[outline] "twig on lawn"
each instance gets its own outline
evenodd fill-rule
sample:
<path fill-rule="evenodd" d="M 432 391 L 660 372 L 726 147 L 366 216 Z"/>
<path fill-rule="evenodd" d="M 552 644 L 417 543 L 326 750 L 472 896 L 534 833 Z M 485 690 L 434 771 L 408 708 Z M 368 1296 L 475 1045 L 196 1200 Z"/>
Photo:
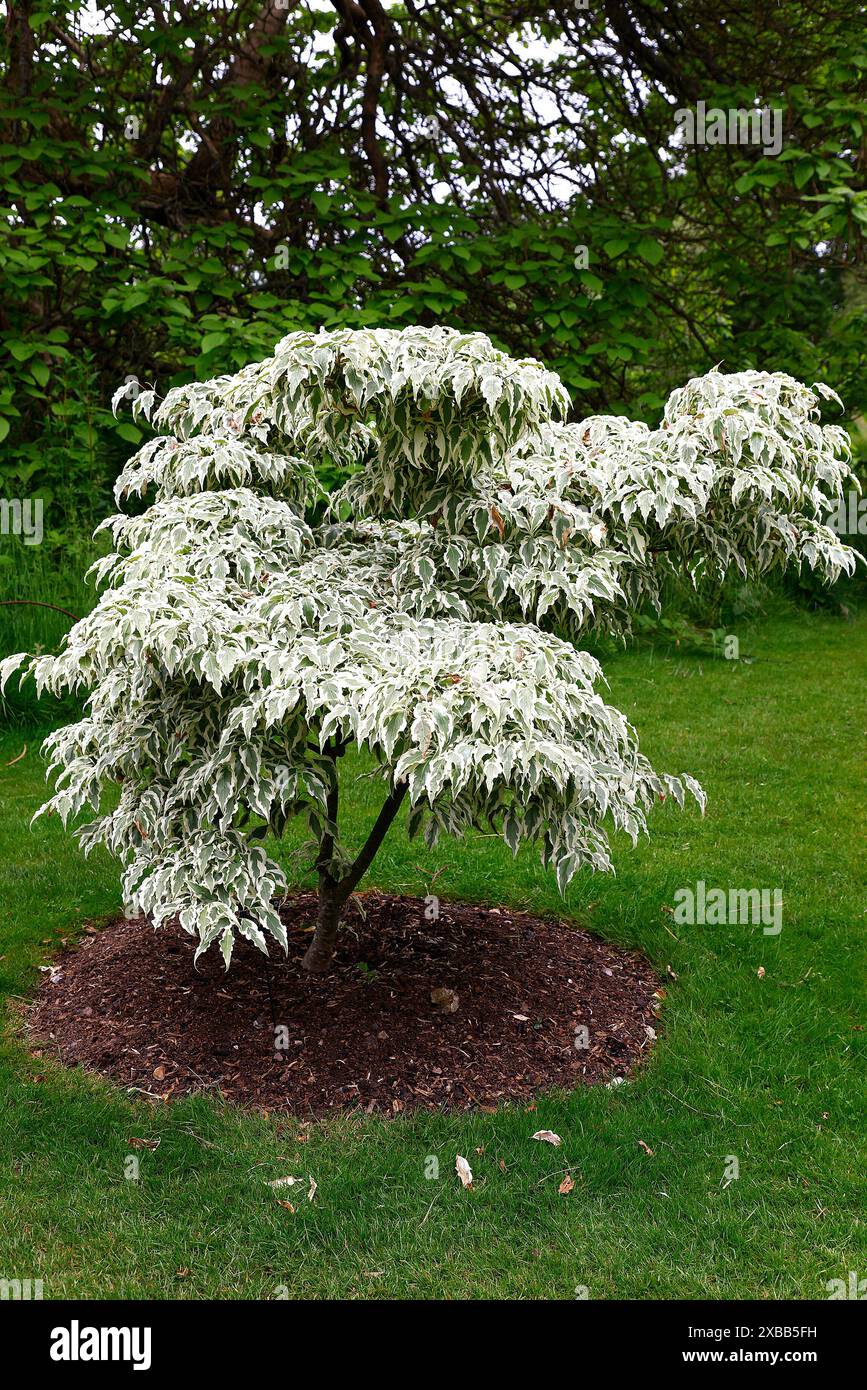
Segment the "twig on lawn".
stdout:
<path fill-rule="evenodd" d="M 556 1176 L 569 1174 L 571 1170 L 568 1166 L 558 1170 L 553 1170 L 551 1173 L 544 1175 L 542 1179 L 538 1180 L 537 1185 L 541 1185 Z"/>
<path fill-rule="evenodd" d="M 197 1142 L 206 1147 L 217 1150 L 222 1147 L 211 1141 L 206 1139 L 195 1132 L 190 1128 L 181 1126 L 181 1132 L 192 1138 Z"/>
<path fill-rule="evenodd" d="M 749 1127 L 747 1123 L 739 1123 L 731 1120 L 724 1116 L 721 1111 L 719 1115 L 697 1109 L 666 1088 L 662 1088 L 665 1093 L 694 1113 L 706 1118 L 714 1120 L 723 1119 L 734 1127 L 739 1128 L 744 1128 Z M 706 1078 L 699 1078 L 705 1081 Z"/>
<path fill-rule="evenodd" d="M 443 1189 L 440 1190 L 431 1202 L 422 1220 L 419 1224 L 419 1229 L 425 1224 L 435 1203 L 439 1200 L 439 1197 Z"/>
<path fill-rule="evenodd" d="M 66 609 L 57 605 L 44 601 L 28 599 L 14 599 L 8 600 L 0 601 L 0 606 L 16 606 L 21 605 L 40 606 L 60 613 L 70 618 L 75 622 L 81 621 L 78 616 Z"/>
<path fill-rule="evenodd" d="M 716 1120 L 722 1117 L 710 1113 L 702 1111 L 694 1107 L 680 1097 L 664 1088 L 662 1088 L 670 1097 L 676 1100 L 681 1104 L 694 1113 L 706 1118 Z"/>
<path fill-rule="evenodd" d="M 813 967 L 809 967 L 805 974 L 800 980 L 793 982 L 772 980 L 771 983 L 779 987 L 798 987 L 804 983 L 812 973 Z"/>

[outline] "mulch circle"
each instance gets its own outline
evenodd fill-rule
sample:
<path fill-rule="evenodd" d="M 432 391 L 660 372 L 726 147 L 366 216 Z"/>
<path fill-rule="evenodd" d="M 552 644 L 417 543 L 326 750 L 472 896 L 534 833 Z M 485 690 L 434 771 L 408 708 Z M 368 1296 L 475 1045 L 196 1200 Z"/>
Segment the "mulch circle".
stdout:
<path fill-rule="evenodd" d="M 270 967 L 276 1029 L 272 1021 L 265 958 L 253 945 L 238 940 L 229 973 L 214 950 L 193 967 L 194 940 L 177 925 L 155 932 L 144 919 L 118 919 L 59 956 L 29 1015 L 30 1040 L 69 1065 L 81 1064 L 131 1088 L 165 1099 L 205 1089 L 239 1104 L 315 1116 L 338 1108 L 395 1113 L 413 1108 L 458 1109 L 529 1100 L 540 1090 L 626 1077 L 651 1047 L 663 988 L 648 962 L 565 922 L 539 919 L 517 911 L 441 901 L 438 920 L 426 921 L 424 899 L 367 892 L 350 901 L 333 967 L 326 976 L 310 978 L 299 969 L 316 910 L 313 894 L 294 894 L 280 909 L 289 933 L 288 958 L 275 945 Z"/>

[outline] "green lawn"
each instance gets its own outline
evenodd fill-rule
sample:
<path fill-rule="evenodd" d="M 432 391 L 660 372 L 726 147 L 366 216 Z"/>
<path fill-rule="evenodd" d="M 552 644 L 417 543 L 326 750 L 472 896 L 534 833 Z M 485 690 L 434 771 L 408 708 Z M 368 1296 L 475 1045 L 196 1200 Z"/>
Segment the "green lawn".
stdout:
<path fill-rule="evenodd" d="M 581 877 L 570 888 L 565 907 L 532 853 L 511 854 L 490 838 L 443 844 L 433 856 L 394 828 L 369 878 L 385 888 L 425 892 L 418 865 L 445 866 L 438 893 L 566 914 L 618 943 L 642 948 L 662 971 L 672 968 L 656 1055 L 634 1084 L 539 1098 L 537 1111 L 327 1120 L 302 1130 L 297 1121 L 240 1113 L 205 1097 L 156 1108 L 97 1081 L 27 1056 L 11 1007 L 0 1076 L 0 1277 L 42 1278 L 46 1298 L 271 1298 L 282 1284 L 294 1298 L 574 1298 L 582 1285 L 592 1298 L 825 1298 L 825 1281 L 867 1268 L 863 1226 L 863 1011 L 864 987 L 865 705 L 867 617 L 780 616 L 738 633 L 747 665 L 677 651 L 637 650 L 606 661 L 613 702 L 628 711 L 658 768 L 694 772 L 709 792 L 708 815 L 664 805 L 652 817 L 652 836 L 634 851 L 617 841 L 617 877 Z M 0 986 L 14 1003 L 31 995 L 54 940 L 119 907 L 118 871 L 104 856 L 87 861 L 53 820 L 26 827 L 43 787 L 37 736 L 17 729 L 0 739 L 0 765 L 29 749 L 15 766 L 0 766 Z M 663 910 L 678 889 L 702 879 L 710 886 L 783 888 L 783 930 L 776 938 L 755 927 L 677 927 Z M 290 1215 L 263 1180 L 286 1173 L 313 1173 L 319 1198 Z M 123 1176 L 130 1136 L 161 1137 L 158 1150 L 140 1150 L 140 1181 Z M 462 1191 L 453 1171 L 457 1152 L 470 1158 L 476 1190 Z M 359 836 L 374 810 L 364 783 L 355 804 Z M 562 1150 L 530 1140 L 539 1127 L 563 1136 Z M 722 1185 L 728 1155 L 739 1160 L 740 1178 Z M 566 1166 L 576 1181 L 570 1197 L 556 1191 Z M 440 1179 L 424 1178 L 429 1154 L 440 1158 Z"/>

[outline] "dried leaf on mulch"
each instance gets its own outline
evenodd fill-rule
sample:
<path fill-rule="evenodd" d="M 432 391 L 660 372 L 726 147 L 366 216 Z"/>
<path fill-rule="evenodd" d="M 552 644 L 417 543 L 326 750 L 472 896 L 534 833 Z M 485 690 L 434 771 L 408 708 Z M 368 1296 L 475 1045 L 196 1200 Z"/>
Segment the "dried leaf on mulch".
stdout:
<path fill-rule="evenodd" d="M 459 996 L 454 990 L 444 987 L 438 987 L 431 990 L 431 1002 L 444 1013 L 456 1013 L 459 1006 Z"/>

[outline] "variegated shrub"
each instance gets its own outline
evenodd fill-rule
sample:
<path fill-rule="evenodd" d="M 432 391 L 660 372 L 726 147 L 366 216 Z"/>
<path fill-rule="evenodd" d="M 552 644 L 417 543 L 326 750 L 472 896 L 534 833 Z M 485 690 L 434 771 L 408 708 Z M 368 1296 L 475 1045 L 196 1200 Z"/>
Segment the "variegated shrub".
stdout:
<path fill-rule="evenodd" d="M 267 950 L 267 934 L 286 944 L 275 901 L 286 880 L 259 841 L 297 815 L 306 819 L 321 890 L 319 924 L 304 964 L 316 972 L 330 962 L 341 912 L 404 800 L 411 833 L 459 835 L 470 826 L 496 830 L 514 851 L 523 839 L 536 840 L 562 887 L 580 867 L 610 868 L 606 824 L 638 836 L 657 796 L 704 798 L 693 778 L 657 775 L 641 754 L 628 721 L 599 696 L 600 666 L 572 643 L 588 625 L 623 631 L 638 600 L 655 595 L 666 569 L 721 575 L 733 566 L 743 574 L 804 561 L 830 580 L 853 567 L 853 555 L 820 520 L 849 475 L 847 434 L 819 421 L 819 393 L 781 374 L 712 372 L 672 394 L 659 430 L 613 416 L 563 423 L 570 404 L 560 380 L 533 360 L 512 361 L 481 335 L 415 328 L 288 335 L 269 358 L 234 375 L 135 398 L 132 411 L 158 432 L 123 469 L 116 495 L 150 494 L 148 511 L 107 520 L 115 550 L 94 568 L 103 593 L 94 611 L 73 627 L 61 655 L 36 657 L 27 665 L 40 689 L 87 691 L 87 716 L 46 740 L 56 789 L 45 807 L 67 819 L 89 808 L 96 815 L 77 829 L 86 848 L 102 843 L 125 862 L 125 896 L 159 925 L 176 916 L 204 950 L 218 941 L 228 964 L 236 932 Z M 383 788 L 382 810 L 362 851 L 351 853 L 338 826 L 338 760 L 351 744 L 367 750 Z M 337 496 L 320 495 L 316 467 L 325 460 L 350 470 Z M 100 811 L 109 784 L 120 787 L 113 808 Z M 18 655 L 2 663 L 3 680 L 26 659 Z"/>

